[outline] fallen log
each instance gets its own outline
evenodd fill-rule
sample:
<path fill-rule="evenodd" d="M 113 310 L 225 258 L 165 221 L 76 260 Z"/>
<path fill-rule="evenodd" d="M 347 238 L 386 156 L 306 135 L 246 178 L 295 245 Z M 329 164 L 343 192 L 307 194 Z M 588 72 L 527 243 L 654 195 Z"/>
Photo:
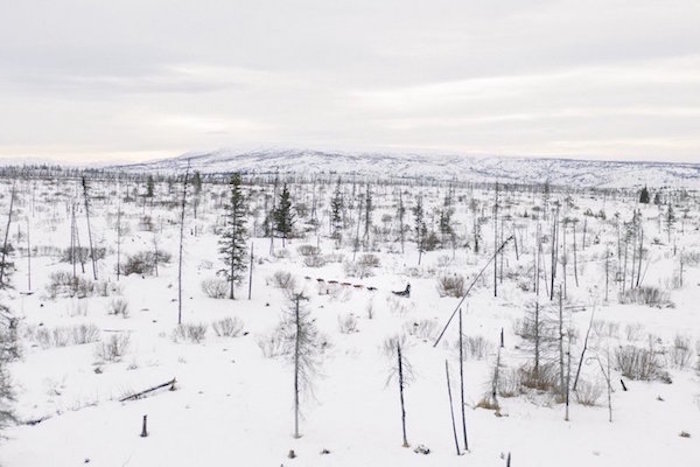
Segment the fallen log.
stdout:
<path fill-rule="evenodd" d="M 176 382 L 176 378 L 174 378 L 167 382 L 158 385 L 128 396 L 124 397 L 119 400 L 121 402 L 138 399 L 147 394 L 162 388 L 169 386 L 171 391 L 173 390 Z"/>

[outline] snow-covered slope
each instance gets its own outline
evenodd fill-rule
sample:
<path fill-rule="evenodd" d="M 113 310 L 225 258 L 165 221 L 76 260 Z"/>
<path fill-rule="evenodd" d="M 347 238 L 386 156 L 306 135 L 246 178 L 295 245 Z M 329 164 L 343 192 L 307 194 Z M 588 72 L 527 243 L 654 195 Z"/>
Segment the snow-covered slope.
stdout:
<path fill-rule="evenodd" d="M 690 188 L 700 188 L 700 164 L 685 164 L 661 162 L 623 162 L 515 157 L 482 157 L 476 156 L 330 152 L 311 150 L 262 150 L 242 152 L 223 149 L 211 152 L 188 153 L 178 157 L 153 162 L 121 166 L 120 169 L 139 171 L 170 171 L 184 170 L 189 161 L 193 169 L 206 173 L 238 171 L 249 173 L 323 173 L 354 174 L 371 176 L 426 177 L 480 181 L 525 182 L 542 182 L 546 180 L 559 185 L 623 187 L 633 187 L 647 184 L 651 186 L 682 186 Z"/>

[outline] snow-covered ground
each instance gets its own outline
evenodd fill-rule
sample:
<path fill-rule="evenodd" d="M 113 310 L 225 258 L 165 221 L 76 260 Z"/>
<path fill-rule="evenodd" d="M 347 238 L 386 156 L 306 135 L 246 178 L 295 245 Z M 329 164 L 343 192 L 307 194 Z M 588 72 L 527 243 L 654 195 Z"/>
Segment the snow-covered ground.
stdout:
<path fill-rule="evenodd" d="M 6 467 L 94 465 L 103 466 L 435 466 L 505 466 L 509 455 L 513 466 L 700 466 L 700 284 L 700 223 L 697 193 L 661 192 L 662 202 L 674 205 L 676 221 L 667 231 L 667 205 L 637 204 L 637 197 L 617 198 L 598 192 L 552 193 L 546 207 L 562 201 L 560 217 L 579 221 L 560 236 L 560 254 L 568 257 L 567 269 L 558 268 L 556 287 L 567 277 L 562 327 L 571 330 L 571 380 L 576 371 L 592 312 L 595 321 L 581 369 L 580 388 L 592 388 L 594 406 L 583 405 L 572 391 L 568 422 L 563 401 L 550 392 L 526 388 L 518 379 L 518 370 L 533 360 L 532 344 L 521 336 L 522 323 L 537 298 L 533 289 L 537 224 L 543 233 L 540 302 L 548 320 L 558 315 L 558 299 L 549 300 L 544 279 L 549 278 L 552 213 L 543 219 L 544 196 L 540 191 L 500 194 L 499 211 L 505 238 L 514 233 L 518 246 L 510 242 L 499 259 L 498 296 L 493 297 L 493 268 L 490 264 L 464 303 L 464 335 L 482 344 L 464 360 L 464 384 L 469 453 L 456 455 L 445 376 L 445 361 L 449 362 L 458 436 L 461 445 L 458 334 L 456 318 L 437 347 L 432 345 L 460 300 L 438 293 L 439 278 L 462 275 L 469 284 L 494 252 L 492 209 L 495 192 L 456 186 L 452 202 L 456 242 L 424 253 L 419 266 L 411 210 L 419 193 L 424 199 L 428 228 L 435 231 L 449 186 L 373 186 L 373 225 L 367 246 L 353 255 L 358 203 L 365 186 L 345 184 L 347 226 L 339 249 L 329 235 L 329 204 L 336 184 L 292 186 L 295 204 L 316 202 L 320 228 L 315 232 L 304 209 L 297 211 L 297 235 L 283 249 L 281 240 L 262 236 L 264 194 L 272 195 L 272 185 L 246 187 L 253 213 L 248 221 L 255 253 L 251 300 L 247 300 L 248 279 L 236 287 L 237 300 L 208 298 L 200 284 L 223 267 L 217 245 L 226 186 L 204 183 L 194 218 L 194 196 L 190 196 L 185 223 L 182 323 L 208 327 L 202 342 L 176 336 L 178 313 L 177 290 L 180 183 L 157 183 L 153 200 L 139 196 L 124 201 L 125 192 L 144 194 L 144 182 L 91 181 L 91 227 L 94 243 L 107 251 L 97 263 L 97 274 L 106 292 L 83 298 L 48 293 L 52 272 L 72 272 L 72 265 L 59 259 L 71 242 L 70 201 L 74 201 L 81 246 L 88 245 L 86 217 L 76 180 L 51 181 L 19 181 L 10 234 L 16 271 L 2 301 L 18 319 L 22 357 L 8 364 L 17 395 L 14 409 L 18 422 L 5 429 L 0 444 L 0 464 Z M 259 344 L 273 335 L 291 300 L 273 277 L 280 272 L 290 272 L 321 334 L 318 344 L 318 371 L 302 398 L 301 438 L 293 438 L 293 367 L 288 356 L 267 357 Z M 644 236 L 640 283 L 668 294 L 672 307 L 618 303 L 617 269 L 633 264 L 633 239 L 626 258 L 618 253 L 617 212 L 622 237 L 635 209 L 640 209 Z M 121 258 L 157 247 L 173 256 L 168 264 L 159 264 L 158 276 L 133 274 L 116 279 L 117 208 L 123 209 Z M 415 375 L 405 389 L 407 448 L 403 446 L 398 382 L 389 378 L 394 359 L 382 350 L 388 338 L 406 334 L 404 351 Z M 658 377 L 649 382 L 622 376 L 615 354 L 622 347 L 651 348 Z M 232 317 L 244 323 L 237 337 L 218 337 L 211 323 Z M 367 277 L 352 276 L 352 265 L 367 253 L 380 260 Z M 500 353 L 498 410 L 476 407 L 489 398 Z M 129 340 L 117 360 L 108 362 L 99 351 L 113 339 L 124 341 Z M 399 189 L 406 208 L 404 254 L 399 243 L 397 212 Z M 303 245 L 319 246 L 324 266 L 306 267 Z M 79 325 L 95 326 L 92 342 L 77 344 L 72 333 Z M 176 383 L 135 400 L 119 399 L 176 378 Z M 542 362 L 559 365 L 558 343 L 548 341 Z M 610 362 L 612 423 L 609 412 L 603 368 Z M 4 181 L 0 215 L 9 209 L 10 181 Z M 26 248 L 28 227 L 32 246 L 30 295 Z M 87 260 L 77 276 L 92 282 L 92 264 Z M 608 297 L 605 301 L 605 251 L 610 251 Z M 129 304 L 126 314 L 110 314 L 120 299 Z M 140 437 L 143 416 L 148 415 L 148 437 Z M 474 250 L 475 221 L 481 236 L 479 252 Z M 410 298 L 393 295 L 411 283 Z M 576 278 L 573 269 L 573 235 L 577 241 Z M 431 450 L 427 455 L 413 452 L 420 444 Z M 154 231 L 145 229 L 144 216 L 150 216 Z M 505 347 L 498 350 L 502 329 Z"/>

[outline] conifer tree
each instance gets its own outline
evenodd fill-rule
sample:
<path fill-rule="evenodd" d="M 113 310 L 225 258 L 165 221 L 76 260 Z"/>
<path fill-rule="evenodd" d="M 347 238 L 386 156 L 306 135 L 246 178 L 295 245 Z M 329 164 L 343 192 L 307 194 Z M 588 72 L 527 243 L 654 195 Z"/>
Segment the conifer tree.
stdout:
<path fill-rule="evenodd" d="M 226 205 L 226 219 L 219 243 L 219 251 L 226 266 L 220 271 L 229 283 L 229 298 L 234 300 L 234 284 L 242 278 L 241 273 L 246 270 L 247 258 L 247 233 L 246 228 L 247 202 L 241 190 L 241 175 L 235 172 L 231 177 L 229 184 L 230 190 L 229 201 Z"/>
<path fill-rule="evenodd" d="M 650 200 L 650 197 L 649 192 L 646 186 L 644 186 L 640 193 L 639 203 L 644 204 L 649 204 Z"/>
<path fill-rule="evenodd" d="M 339 247 L 342 241 L 342 229 L 343 225 L 342 220 L 343 200 L 341 188 L 341 180 L 339 177 L 338 180 L 335 192 L 331 202 L 331 221 L 332 237 L 336 242 L 336 247 Z"/>
<path fill-rule="evenodd" d="M 422 198 L 420 195 L 417 199 L 416 204 L 413 209 L 414 219 L 414 227 L 416 238 L 416 242 L 419 255 L 418 263 L 420 266 L 423 250 L 424 252 L 424 241 L 427 233 L 427 229 L 424 220 L 424 214 Z"/>
<path fill-rule="evenodd" d="M 285 246 L 287 237 L 288 238 L 292 231 L 295 220 L 295 216 L 292 210 L 291 197 L 286 183 L 285 183 L 281 192 L 278 205 L 274 212 L 275 230 L 282 236 L 283 242 L 283 247 Z"/>

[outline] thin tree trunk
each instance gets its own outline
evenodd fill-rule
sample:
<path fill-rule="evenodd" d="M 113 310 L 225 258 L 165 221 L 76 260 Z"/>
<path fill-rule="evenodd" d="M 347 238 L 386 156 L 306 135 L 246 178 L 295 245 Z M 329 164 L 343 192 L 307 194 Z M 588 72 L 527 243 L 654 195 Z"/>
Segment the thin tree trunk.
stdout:
<path fill-rule="evenodd" d="M 251 240 L 251 245 L 250 262 L 249 271 L 248 292 L 248 300 L 251 300 L 252 292 L 252 282 L 253 272 L 254 258 L 254 254 L 253 250 L 254 248 L 254 244 Z"/>
<path fill-rule="evenodd" d="M 495 188 L 494 216 L 494 249 L 496 252 L 496 259 L 494 262 L 494 273 L 493 277 L 494 285 L 494 297 L 497 297 L 497 289 L 498 285 L 497 281 L 498 265 L 497 254 L 498 256 L 498 250 L 496 250 L 496 245 L 498 241 L 498 183 L 496 183 Z"/>
<path fill-rule="evenodd" d="M 32 276 L 31 265 L 31 258 L 32 254 L 31 250 L 30 229 L 29 219 L 27 216 L 26 220 L 27 228 L 27 256 L 28 278 L 28 291 L 31 292 L 32 290 L 32 284 L 31 280 Z"/>
<path fill-rule="evenodd" d="M 463 336 L 462 313 L 462 309 L 460 306 L 459 313 L 459 358 L 460 366 L 459 364 L 460 380 L 460 396 L 461 410 L 462 428 L 464 447 L 465 452 L 469 450 L 468 443 L 465 409 L 464 390 L 464 379 L 463 364 L 464 360 L 463 349 Z"/>
<path fill-rule="evenodd" d="M 178 325 L 182 324 L 182 275 L 183 253 L 184 229 L 185 211 L 186 205 L 187 189 L 190 166 L 190 162 L 189 159 L 185 175 L 181 203 L 180 223 L 179 242 L 178 276 Z"/>
<path fill-rule="evenodd" d="M 577 258 L 577 254 L 576 231 L 576 223 L 573 223 L 573 250 L 574 266 L 574 270 L 575 284 L 578 289 L 579 286 L 578 271 Z"/>
<path fill-rule="evenodd" d="M 587 349 L 588 342 L 591 330 L 593 325 L 595 312 L 595 308 L 594 307 L 591 314 L 591 318 L 589 324 L 584 341 L 582 350 L 573 384 L 573 391 L 576 391 L 577 385 L 585 356 Z"/>
<path fill-rule="evenodd" d="M 83 175 L 82 181 L 84 200 L 88 233 L 89 244 L 91 260 L 92 263 L 93 277 L 96 282 L 98 280 L 97 265 L 97 260 L 95 256 L 91 231 L 91 226 L 89 210 L 89 202 L 87 184 L 86 179 Z"/>
<path fill-rule="evenodd" d="M 564 395 L 565 382 L 564 371 L 564 350 L 563 339 L 564 335 L 563 330 L 563 302 L 562 287 L 560 283 L 559 292 L 559 308 L 558 331 L 559 331 L 558 340 L 559 352 L 560 394 Z"/>
<path fill-rule="evenodd" d="M 406 415 L 404 399 L 404 387 L 403 368 L 403 364 L 400 344 L 397 343 L 398 366 L 399 376 L 400 404 L 401 403 L 402 430 L 403 438 L 403 447 L 410 447 L 407 440 L 406 429 Z"/>
<path fill-rule="evenodd" d="M 453 402 L 451 388 L 449 370 L 448 362 L 449 361 L 445 360 L 445 366 L 447 385 L 448 396 L 450 408 L 450 412 L 455 446 L 456 450 L 458 456 L 461 455 L 458 439 L 455 419 L 453 406 Z"/>
<path fill-rule="evenodd" d="M 295 368 L 294 373 L 294 438 L 300 438 L 299 427 L 299 377 L 300 367 L 299 363 L 300 357 L 300 326 L 299 303 L 299 296 L 297 296 L 295 302 L 295 320 L 296 326 L 294 364 Z"/>
<path fill-rule="evenodd" d="M 644 231 L 641 227 L 640 234 L 640 241 L 638 259 L 638 263 L 637 278 L 635 286 L 639 288 L 641 277 L 641 271 L 643 252 Z"/>
<path fill-rule="evenodd" d="M 5 285 L 4 281 L 8 243 L 9 233 L 10 228 L 15 197 L 15 186 L 13 182 L 11 194 L 9 210 L 7 218 L 7 222 L 5 232 L 2 252 L 2 256 L 0 260 L 0 288 L 4 287 Z"/>

